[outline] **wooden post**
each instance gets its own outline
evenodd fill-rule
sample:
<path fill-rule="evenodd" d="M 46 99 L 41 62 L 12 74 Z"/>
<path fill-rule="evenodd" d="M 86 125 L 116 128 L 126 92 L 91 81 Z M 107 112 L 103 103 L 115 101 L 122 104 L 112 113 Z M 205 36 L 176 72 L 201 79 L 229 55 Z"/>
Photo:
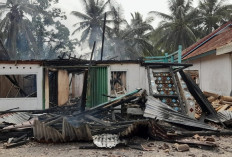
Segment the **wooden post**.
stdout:
<path fill-rule="evenodd" d="M 105 12 L 104 19 L 103 31 L 102 38 L 102 43 L 101 56 L 101 62 L 103 60 L 103 56 L 104 46 L 105 32 L 106 18 L 106 14 Z"/>
<path fill-rule="evenodd" d="M 46 67 L 45 72 L 45 76 L 44 74 L 45 78 L 45 109 L 48 109 L 49 107 L 49 71 Z"/>
<path fill-rule="evenodd" d="M 88 80 L 88 75 L 89 71 L 85 71 L 84 76 L 83 88 L 82 92 L 81 103 L 81 111 L 84 112 L 85 111 L 86 103 L 87 90 Z"/>
<path fill-rule="evenodd" d="M 58 73 L 58 106 L 61 106 L 68 102 L 69 98 L 69 76 L 68 71 L 64 70 L 59 70 Z"/>
<path fill-rule="evenodd" d="M 75 77 L 75 73 L 72 73 L 72 98 L 75 98 L 75 92 L 76 94 L 75 85 L 76 84 Z"/>
<path fill-rule="evenodd" d="M 90 73 L 90 69 L 92 65 L 92 59 L 94 51 L 95 51 L 96 41 L 94 41 L 94 44 L 92 50 L 89 64 L 88 69 L 88 71 L 85 71 L 84 76 L 84 83 L 82 93 L 82 98 L 81 107 L 81 111 L 83 112 L 85 111 L 86 103 L 87 90 L 88 86 L 88 82 Z M 90 89 L 90 86 L 89 87 Z"/>

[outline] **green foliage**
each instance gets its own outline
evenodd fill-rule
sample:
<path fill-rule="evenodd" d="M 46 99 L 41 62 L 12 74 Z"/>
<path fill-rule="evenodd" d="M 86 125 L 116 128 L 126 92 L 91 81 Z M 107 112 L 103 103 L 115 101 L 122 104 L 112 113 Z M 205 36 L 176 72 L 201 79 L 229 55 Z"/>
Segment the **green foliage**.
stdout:
<path fill-rule="evenodd" d="M 152 11 L 151 14 L 153 14 L 162 18 L 163 20 L 152 34 L 151 40 L 152 40 L 156 49 L 160 52 L 164 51 L 167 52 L 173 52 L 177 50 L 178 49 L 178 45 L 182 45 L 184 49 L 185 48 L 192 44 L 196 41 L 197 38 L 194 33 L 193 22 L 198 19 L 198 11 L 194 8 L 192 6 L 192 0 L 169 0 L 169 9 L 171 13 L 170 15 L 163 13 L 155 11 Z"/>
<path fill-rule="evenodd" d="M 153 47 L 149 42 L 147 37 L 147 33 L 153 29 L 151 25 L 150 26 L 151 19 L 144 21 L 142 17 L 139 13 L 132 14 L 132 19 L 129 25 L 126 20 L 122 17 L 122 12 L 119 6 L 111 1 L 97 0 L 99 1 L 93 0 L 83 0 L 83 5 L 85 9 L 85 13 L 74 11 L 71 13 L 83 21 L 75 23 L 76 30 L 72 33 L 74 34 L 77 32 L 82 32 L 81 35 L 80 43 L 84 43 L 87 39 L 90 47 L 94 43 L 92 42 L 96 41 L 101 43 L 102 37 L 102 30 L 104 21 L 104 14 L 107 13 L 106 28 L 106 42 L 104 47 L 105 53 L 105 58 L 109 58 L 116 57 L 116 55 L 118 59 L 136 59 L 139 57 L 144 56 L 145 53 L 150 54 L 153 48 Z M 97 53 L 99 54 L 99 50 Z"/>
<path fill-rule="evenodd" d="M 66 16 L 64 12 L 62 12 L 60 8 L 52 8 L 51 5 L 58 2 L 58 0 L 7 0 L 6 3 L 0 3 L 1 13 L 2 20 L 0 24 L 0 31 L 1 38 L 5 44 L 6 47 L 12 60 L 19 59 L 41 59 L 56 58 L 59 53 L 64 52 L 70 53 L 74 48 L 73 42 L 69 40 L 69 30 L 57 20 L 62 19 L 66 19 Z"/>
<path fill-rule="evenodd" d="M 5 45 L 8 50 L 10 58 L 15 59 L 17 59 L 19 55 L 20 54 L 16 53 L 20 51 L 19 47 L 20 47 L 18 40 L 23 37 L 26 41 L 26 42 L 29 46 L 27 51 L 30 51 L 33 58 L 36 58 L 39 54 L 38 49 L 32 30 L 30 20 L 24 15 L 27 14 L 32 15 L 39 11 L 38 10 L 37 6 L 32 4 L 29 0 L 7 0 L 6 3 L 1 3 L 0 6 L 1 10 L 1 14 L 2 16 L 5 12 L 6 14 L 4 18 L 3 18 L 0 24 L 1 35 L 1 39 L 4 41 Z"/>
<path fill-rule="evenodd" d="M 225 4 L 226 0 L 200 0 L 199 3 L 198 7 L 199 13 L 199 19 L 196 24 L 198 27 L 198 29 L 202 34 L 201 38 L 202 37 L 210 33 L 226 22 L 229 22 L 227 21 L 231 20 L 232 10 L 232 6 L 230 3 L 229 5 Z"/>
<path fill-rule="evenodd" d="M 149 24 L 152 20 L 153 19 L 148 19 L 144 21 L 142 16 L 140 13 L 136 12 L 134 14 L 130 14 L 132 18 L 130 24 L 127 23 L 126 28 L 123 29 L 117 32 L 116 32 L 115 36 L 112 40 L 116 49 L 120 49 L 120 59 L 137 59 L 140 57 L 146 56 L 147 55 L 151 55 L 153 52 L 153 47 L 148 39 L 149 34 L 153 29 L 153 27 Z"/>
<path fill-rule="evenodd" d="M 82 21 L 75 24 L 74 27 L 78 27 L 74 30 L 73 35 L 77 32 L 80 31 L 82 31 L 81 40 L 80 38 L 80 43 L 84 43 L 87 39 L 90 47 L 93 45 L 94 41 L 100 41 L 102 36 L 102 30 L 104 22 L 104 14 L 106 13 L 108 18 L 111 13 L 113 13 L 109 10 L 107 10 L 107 6 L 109 5 L 109 0 L 105 2 L 104 0 L 82 0 L 83 5 L 84 9 L 84 13 L 83 13 L 76 11 L 72 11 L 72 15 L 76 16 L 77 18 L 82 20 Z M 110 30 L 109 26 L 106 26 L 107 33 Z M 107 18 L 107 23 L 112 22 L 112 21 Z"/>
<path fill-rule="evenodd" d="M 150 12 L 150 13 L 163 19 L 158 26 L 151 35 L 150 38 L 157 51 L 157 53 L 161 54 L 164 52 L 172 52 L 177 51 L 178 45 L 182 45 L 184 49 L 196 42 L 196 40 L 200 39 L 207 35 L 220 26 L 224 23 L 231 20 L 232 10 L 232 5 L 225 5 L 226 0 L 199 0 L 199 4 L 197 8 L 192 7 L 192 0 L 169 0 L 169 9 L 172 14 L 167 14 L 155 11 Z"/>

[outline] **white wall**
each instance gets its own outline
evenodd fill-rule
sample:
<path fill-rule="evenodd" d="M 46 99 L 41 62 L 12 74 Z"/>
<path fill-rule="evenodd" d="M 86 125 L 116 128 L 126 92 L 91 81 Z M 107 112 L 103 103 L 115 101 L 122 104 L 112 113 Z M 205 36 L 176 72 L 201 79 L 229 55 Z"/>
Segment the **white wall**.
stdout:
<path fill-rule="evenodd" d="M 212 55 L 207 56 L 191 61 L 185 63 L 191 63 L 194 65 L 185 70 L 199 70 L 200 88 L 204 91 L 214 92 L 223 95 L 229 95 L 232 89 L 232 64 L 231 60 L 232 60 L 231 54 L 225 54 L 216 56 L 216 54 L 212 54 Z"/>
<path fill-rule="evenodd" d="M 80 74 L 78 75 L 74 73 L 73 74 L 73 79 L 74 79 L 72 83 L 75 83 L 72 85 L 72 89 L 74 87 L 73 93 L 72 93 L 74 98 L 79 97 L 83 96 L 82 95 L 84 80 L 84 74 Z"/>
<path fill-rule="evenodd" d="M 35 98 L 0 98 L 0 111 L 2 111 L 10 109 L 19 107 L 19 110 L 32 110 L 43 109 L 43 97 L 42 93 L 43 89 L 43 69 L 40 65 L 32 64 L 0 64 L 0 75 L 24 75 L 35 74 L 37 79 L 37 97 Z"/>
<path fill-rule="evenodd" d="M 110 96 L 110 83 L 111 71 L 126 71 L 127 87 L 127 91 L 128 93 L 133 91 L 138 88 L 146 89 L 148 93 L 149 91 L 147 75 L 147 71 L 144 66 L 140 66 L 140 64 L 111 64 L 109 67 L 109 75 L 108 80 L 109 84 L 108 85 L 109 89 L 108 90 Z"/>
<path fill-rule="evenodd" d="M 232 53 L 230 53 L 230 57 L 231 67 L 231 89 L 230 96 L 232 96 Z"/>

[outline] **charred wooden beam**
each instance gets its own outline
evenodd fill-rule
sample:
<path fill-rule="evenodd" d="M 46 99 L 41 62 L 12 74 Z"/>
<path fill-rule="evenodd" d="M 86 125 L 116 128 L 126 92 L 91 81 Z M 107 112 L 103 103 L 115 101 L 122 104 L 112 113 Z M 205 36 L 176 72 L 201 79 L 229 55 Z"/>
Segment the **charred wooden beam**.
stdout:
<path fill-rule="evenodd" d="M 111 124 L 103 121 L 104 120 L 101 120 L 93 116 L 87 114 L 86 116 L 85 114 L 85 118 L 93 121 L 103 125 L 106 126 L 111 126 Z"/>
<path fill-rule="evenodd" d="M 173 71 L 172 67 L 170 67 L 170 72 L 172 76 L 173 81 L 176 89 L 176 91 L 178 98 L 181 109 L 181 112 L 184 114 L 186 114 L 185 108 L 181 97 L 179 88 L 177 80 L 177 76 Z"/>
<path fill-rule="evenodd" d="M 103 30 L 102 39 L 102 43 L 101 56 L 101 62 L 103 60 L 103 56 L 104 46 L 105 32 L 106 22 L 106 14 L 105 12 L 104 19 Z"/>
<path fill-rule="evenodd" d="M 84 80 L 82 92 L 81 103 L 81 110 L 82 112 L 85 111 L 86 103 L 87 90 L 88 78 L 88 73 L 90 72 L 86 71 L 85 70 L 84 76 Z"/>
<path fill-rule="evenodd" d="M 202 136 L 209 136 L 214 135 L 221 136 L 228 135 L 232 135 L 232 130 L 228 130 L 214 131 L 207 131 L 203 130 L 205 131 L 178 131 L 175 133 L 178 138 L 178 136 L 181 137 L 191 137 L 197 134 L 197 135 Z"/>
<path fill-rule="evenodd" d="M 93 46 L 90 59 L 88 67 L 88 71 L 85 72 L 84 77 L 84 82 L 82 94 L 81 109 L 82 112 L 85 111 L 86 103 L 87 92 L 88 84 L 88 80 L 90 76 L 90 69 L 92 65 L 92 60 L 94 51 L 95 51 L 96 42 L 95 40 Z"/>
<path fill-rule="evenodd" d="M 16 143 L 12 143 L 3 145 L 3 148 L 7 149 L 12 148 L 26 144 L 26 143 L 30 141 L 27 140 L 23 140 L 25 141 L 20 141 Z"/>
<path fill-rule="evenodd" d="M 217 113 L 214 109 L 211 104 L 208 100 L 204 95 L 200 88 L 199 87 L 192 79 L 189 75 L 184 73 L 182 69 L 180 72 L 179 72 L 182 78 L 185 82 L 190 92 L 197 102 L 201 107 L 202 111 L 206 113 L 211 114 L 225 127 L 225 126 L 221 121 L 217 114 Z"/>

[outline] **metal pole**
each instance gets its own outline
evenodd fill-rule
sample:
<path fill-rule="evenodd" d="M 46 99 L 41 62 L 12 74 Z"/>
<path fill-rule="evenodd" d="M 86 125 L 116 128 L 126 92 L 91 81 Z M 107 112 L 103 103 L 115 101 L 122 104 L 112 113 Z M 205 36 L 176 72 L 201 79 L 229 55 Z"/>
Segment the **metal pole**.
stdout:
<path fill-rule="evenodd" d="M 105 33 L 106 17 L 106 14 L 105 12 L 104 21 L 103 30 L 102 39 L 102 43 L 101 56 L 101 62 L 103 58 L 104 45 Z"/>

